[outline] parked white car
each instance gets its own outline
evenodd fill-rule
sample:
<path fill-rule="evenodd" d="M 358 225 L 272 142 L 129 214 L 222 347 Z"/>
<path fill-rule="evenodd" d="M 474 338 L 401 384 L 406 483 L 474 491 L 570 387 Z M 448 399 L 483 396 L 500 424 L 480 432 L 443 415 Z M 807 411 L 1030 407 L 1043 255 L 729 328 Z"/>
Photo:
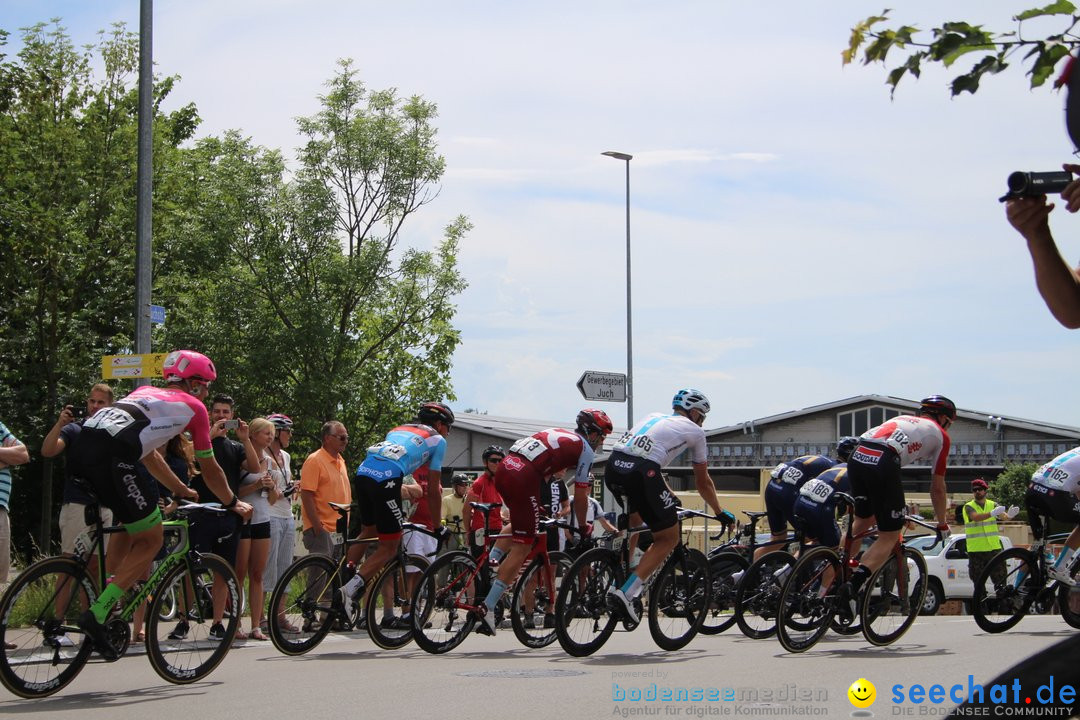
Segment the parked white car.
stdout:
<path fill-rule="evenodd" d="M 973 595 L 973 579 L 969 577 L 965 534 L 953 534 L 942 543 L 936 542 L 936 535 L 924 535 L 910 538 L 904 542 L 906 546 L 919 550 L 924 556 L 930 578 L 921 614 L 928 615 L 935 614 L 944 601 L 954 599 L 970 600 Z M 1012 543 L 1007 536 L 999 535 L 1003 549 L 1012 548 Z"/>

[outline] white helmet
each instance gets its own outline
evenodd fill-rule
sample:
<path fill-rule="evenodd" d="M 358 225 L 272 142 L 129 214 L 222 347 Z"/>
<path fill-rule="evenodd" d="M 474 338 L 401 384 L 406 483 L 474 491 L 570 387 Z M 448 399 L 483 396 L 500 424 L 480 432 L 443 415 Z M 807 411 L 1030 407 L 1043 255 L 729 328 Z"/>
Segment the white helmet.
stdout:
<path fill-rule="evenodd" d="M 673 398 L 673 408 L 681 408 L 687 411 L 694 409 L 705 415 L 710 411 L 710 404 L 708 399 L 701 391 L 691 388 L 687 388 L 678 391 Z"/>

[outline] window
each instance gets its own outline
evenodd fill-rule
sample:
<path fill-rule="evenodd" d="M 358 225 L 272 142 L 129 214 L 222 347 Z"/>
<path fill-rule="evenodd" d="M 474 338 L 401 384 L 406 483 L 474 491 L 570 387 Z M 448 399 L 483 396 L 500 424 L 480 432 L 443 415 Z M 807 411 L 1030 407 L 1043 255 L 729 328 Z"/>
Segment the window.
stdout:
<path fill-rule="evenodd" d="M 766 457 L 771 457 L 772 453 L 772 449 L 770 445 L 767 445 L 763 446 L 763 456 Z"/>
<path fill-rule="evenodd" d="M 861 435 L 871 428 L 879 425 L 892 418 L 902 414 L 900 410 L 878 406 L 874 406 L 844 413 L 840 413 L 837 417 L 838 436 L 856 436 Z"/>

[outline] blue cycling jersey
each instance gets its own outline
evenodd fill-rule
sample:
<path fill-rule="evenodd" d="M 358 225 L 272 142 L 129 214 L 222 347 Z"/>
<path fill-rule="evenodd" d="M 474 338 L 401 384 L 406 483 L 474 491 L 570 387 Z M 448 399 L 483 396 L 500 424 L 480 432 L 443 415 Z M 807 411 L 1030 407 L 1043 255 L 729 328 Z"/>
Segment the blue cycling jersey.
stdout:
<path fill-rule="evenodd" d="M 410 424 L 397 427 L 388 433 L 385 440 L 368 448 L 366 457 L 357 469 L 357 474 L 367 476 L 381 482 L 394 477 L 400 477 L 411 474 L 425 464 L 431 471 L 441 471 L 442 463 L 446 447 L 446 441 L 434 428 L 420 424 Z"/>

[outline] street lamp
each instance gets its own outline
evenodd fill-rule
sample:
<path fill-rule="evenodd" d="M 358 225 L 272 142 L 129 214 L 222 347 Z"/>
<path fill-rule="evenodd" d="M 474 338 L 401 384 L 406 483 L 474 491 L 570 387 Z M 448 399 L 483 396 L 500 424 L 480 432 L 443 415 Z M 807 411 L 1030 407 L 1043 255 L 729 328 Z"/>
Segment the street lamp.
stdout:
<path fill-rule="evenodd" d="M 632 351 L 632 324 L 631 301 L 631 255 L 630 232 L 630 161 L 633 156 L 629 154 L 615 151 L 606 151 L 601 154 L 619 160 L 625 161 L 626 165 L 626 308 L 627 338 L 626 342 L 627 350 L 627 385 L 626 389 L 627 405 L 627 429 L 633 428 L 633 374 Z"/>

